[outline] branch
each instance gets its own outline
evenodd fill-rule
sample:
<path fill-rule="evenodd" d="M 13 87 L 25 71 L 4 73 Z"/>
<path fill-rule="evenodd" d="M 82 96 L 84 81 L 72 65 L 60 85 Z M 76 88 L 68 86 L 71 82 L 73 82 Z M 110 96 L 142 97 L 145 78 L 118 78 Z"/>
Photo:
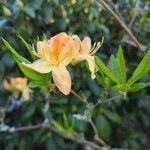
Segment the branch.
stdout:
<path fill-rule="evenodd" d="M 117 96 L 110 98 L 104 101 L 101 100 L 103 99 L 99 99 L 97 103 L 96 103 L 94 107 L 96 107 L 103 103 L 107 103 L 112 101 L 117 100 L 120 98 L 125 98 L 125 95 L 117 95 Z"/>
<path fill-rule="evenodd" d="M 71 90 L 71 93 L 82 102 L 85 103 L 86 103 L 86 99 L 85 99 L 78 94 L 73 90 Z"/>
<path fill-rule="evenodd" d="M 138 14 L 138 13 L 140 2 L 141 1 L 137 0 L 135 4 L 133 15 L 131 20 L 129 24 L 129 28 L 131 28 Z"/>
<path fill-rule="evenodd" d="M 95 0 L 102 5 L 106 10 L 110 12 L 115 19 L 116 19 L 126 32 L 130 35 L 131 39 L 135 42 L 136 46 L 141 50 L 144 51 L 147 47 L 141 44 L 140 43 L 137 39 L 133 34 L 132 32 L 125 23 L 122 17 L 121 16 L 121 15 L 118 16 L 107 3 L 103 0 Z"/>
<path fill-rule="evenodd" d="M 104 141 L 100 138 L 99 137 L 97 129 L 93 121 L 91 119 L 89 122 L 91 126 L 92 127 L 95 134 L 95 137 L 94 137 L 96 141 L 102 145 L 103 145 L 108 148 L 109 146 L 104 142 L 106 141 Z"/>
<path fill-rule="evenodd" d="M 78 138 L 72 135 L 66 134 L 59 131 L 57 129 L 50 125 L 46 126 L 45 126 L 42 124 L 37 124 L 39 125 L 34 125 L 26 127 L 20 127 L 15 129 L 15 132 L 25 132 L 34 130 L 42 128 L 45 128 L 49 130 L 59 136 L 67 140 L 68 140 L 72 141 L 78 144 L 85 145 L 83 146 L 88 146 L 96 150 L 102 150 L 103 147 L 101 147 L 98 145 L 94 143 L 89 141 L 82 138 Z"/>
<path fill-rule="evenodd" d="M 14 132 L 25 132 L 32 131 L 38 129 L 43 128 L 47 129 L 57 135 L 67 140 L 69 140 L 76 143 L 84 146 L 88 146 L 96 150 L 105 150 L 103 149 L 108 150 L 123 150 L 125 149 L 114 148 L 106 147 L 102 146 L 104 147 L 98 145 L 93 142 L 83 139 L 83 138 L 68 134 L 63 133 L 61 132 L 51 125 L 37 124 L 38 125 L 33 125 L 25 127 L 21 127 L 15 128 Z"/>

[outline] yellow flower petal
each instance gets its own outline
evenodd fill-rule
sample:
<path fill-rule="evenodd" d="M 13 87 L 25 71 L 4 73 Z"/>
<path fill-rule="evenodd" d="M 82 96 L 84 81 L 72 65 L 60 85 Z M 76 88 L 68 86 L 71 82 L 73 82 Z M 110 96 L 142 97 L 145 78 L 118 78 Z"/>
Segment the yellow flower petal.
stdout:
<path fill-rule="evenodd" d="M 30 99 L 30 93 L 32 92 L 27 86 L 22 92 L 22 96 L 25 101 Z"/>
<path fill-rule="evenodd" d="M 13 87 L 18 90 L 23 91 L 27 86 L 27 78 L 18 77 L 16 78 L 12 78 L 10 79 L 10 83 L 12 86 Z"/>
<path fill-rule="evenodd" d="M 42 73 L 47 73 L 51 72 L 51 68 L 52 68 L 50 64 L 46 61 L 41 59 L 38 60 L 31 64 L 25 64 L 24 62 L 24 65 L 30 68 L 31 68 L 36 71 Z"/>
<path fill-rule="evenodd" d="M 54 82 L 58 88 L 63 94 L 68 95 L 70 93 L 71 87 L 71 78 L 69 73 L 66 68 L 67 67 L 60 67 L 56 68 L 53 68 L 52 70 L 52 74 Z"/>
<path fill-rule="evenodd" d="M 57 66 L 59 65 L 64 66 L 68 65 L 79 51 L 80 47 L 80 42 L 81 42 L 78 36 L 74 35 L 75 36 L 68 36 L 65 32 L 61 32 L 53 37 L 49 40 L 45 41 L 47 40 L 37 42 L 37 52 L 38 53 L 34 52 L 35 55 L 44 60 L 48 62 L 52 65 Z"/>
<path fill-rule="evenodd" d="M 56 60 L 53 56 L 52 53 L 50 41 L 49 41 L 43 40 L 45 41 L 41 41 L 37 42 L 37 54 L 35 51 L 34 53 L 37 57 L 41 58 L 52 64 L 55 62 L 56 62 Z"/>
<path fill-rule="evenodd" d="M 63 45 L 68 43 L 64 43 L 64 40 L 69 38 L 68 37 L 66 33 L 64 32 L 62 32 L 58 34 L 51 38 L 50 41 L 51 46 L 51 50 L 54 56 L 58 58 L 59 55 L 61 50 L 62 50 L 62 47 L 65 46 Z"/>
<path fill-rule="evenodd" d="M 72 59 L 76 57 L 79 52 L 80 46 L 80 40 L 78 36 L 75 35 L 71 37 L 69 35 L 66 39 L 65 38 L 63 42 L 64 48 L 63 46 L 61 51 L 60 52 L 59 59 L 60 65 L 58 66 L 67 66 L 72 60 Z"/>
<path fill-rule="evenodd" d="M 74 63 L 79 62 L 85 60 L 88 62 L 89 69 L 91 73 L 91 78 L 94 79 L 95 79 L 96 75 L 95 77 L 95 72 L 96 66 L 94 56 L 92 56 L 88 54 L 79 54 L 78 57 L 77 56 L 75 60 L 74 58 Z"/>
<path fill-rule="evenodd" d="M 88 37 L 84 37 L 83 41 L 82 39 L 81 45 L 80 54 L 89 54 L 91 49 L 91 39 Z"/>

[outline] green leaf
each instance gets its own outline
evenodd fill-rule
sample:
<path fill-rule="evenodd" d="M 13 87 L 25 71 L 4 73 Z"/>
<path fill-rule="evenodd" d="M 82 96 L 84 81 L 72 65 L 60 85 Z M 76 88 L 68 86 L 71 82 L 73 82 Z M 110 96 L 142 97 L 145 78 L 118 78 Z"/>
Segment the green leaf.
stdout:
<path fill-rule="evenodd" d="M 96 126 L 100 137 L 104 139 L 108 139 L 110 137 L 111 133 L 111 128 L 110 124 L 106 118 L 102 116 L 98 116 L 96 119 Z"/>
<path fill-rule="evenodd" d="M 110 70 L 117 79 L 118 79 L 119 83 L 123 82 L 122 81 L 121 72 L 120 74 L 119 66 L 117 60 L 114 55 L 111 55 L 109 62 L 109 68 Z"/>
<path fill-rule="evenodd" d="M 150 82 L 148 83 L 138 83 L 134 84 L 130 87 L 130 91 L 133 92 L 135 92 L 147 87 L 150 86 Z"/>
<path fill-rule="evenodd" d="M 57 150 L 57 147 L 53 139 L 51 138 L 47 140 L 46 141 L 46 149 L 49 150 Z"/>
<path fill-rule="evenodd" d="M 75 120 L 76 119 L 72 118 L 71 123 L 69 130 L 71 132 L 72 132 L 75 126 Z"/>
<path fill-rule="evenodd" d="M 123 54 L 122 49 L 123 48 L 119 47 L 116 59 L 114 55 L 111 55 L 109 62 L 109 68 L 113 74 L 118 80 L 120 84 L 126 83 L 126 69 L 125 62 Z"/>
<path fill-rule="evenodd" d="M 96 72 L 96 80 L 98 83 L 104 87 L 105 86 L 105 82 L 103 77 L 102 77 L 98 74 Z"/>
<path fill-rule="evenodd" d="M 26 66 L 22 63 L 17 62 L 18 65 L 20 69 L 26 77 L 27 77 L 32 80 L 33 80 L 33 83 L 31 84 L 32 88 L 39 87 L 45 92 L 48 93 L 50 88 L 51 82 L 51 73 L 50 75 L 46 74 L 41 74 L 38 72 L 37 72 L 34 70 Z"/>
<path fill-rule="evenodd" d="M 67 130 L 69 129 L 69 124 L 66 114 L 64 112 L 63 117 L 63 121 L 64 125 Z"/>
<path fill-rule="evenodd" d="M 122 48 L 120 45 L 118 50 L 117 57 L 117 62 L 119 69 L 118 67 L 121 77 L 122 81 L 121 79 L 122 82 L 120 83 L 126 83 L 126 68 L 125 61 L 123 53 Z"/>
<path fill-rule="evenodd" d="M 22 63 L 20 63 L 18 62 L 19 67 L 24 74 L 24 75 L 33 80 L 41 81 L 45 80 L 44 79 L 43 80 L 44 76 L 36 71 L 26 66 Z"/>
<path fill-rule="evenodd" d="M 108 110 L 104 110 L 103 112 L 108 119 L 115 123 L 120 124 L 121 124 L 122 120 L 122 118 L 115 112 L 110 111 Z"/>
<path fill-rule="evenodd" d="M 21 64 L 21 62 L 30 63 L 27 59 L 18 54 L 15 50 L 6 40 L 2 38 L 2 40 L 7 49 L 16 61 L 20 62 Z"/>
<path fill-rule="evenodd" d="M 96 63 L 98 67 L 101 71 L 103 71 L 104 74 L 108 77 L 114 82 L 118 84 L 120 82 L 118 80 L 113 74 L 110 70 L 110 69 L 106 67 L 104 63 L 100 60 L 101 59 L 96 56 L 95 57 Z"/>
<path fill-rule="evenodd" d="M 52 119 L 51 122 L 51 124 L 55 127 L 60 131 L 62 132 L 66 132 L 66 129 L 58 122 Z"/>
<path fill-rule="evenodd" d="M 51 99 L 51 103 L 57 105 L 63 105 L 68 103 L 68 99 L 66 98 L 56 96 L 58 97 L 55 97 L 53 96 Z"/>
<path fill-rule="evenodd" d="M 128 81 L 127 83 L 131 85 L 132 84 L 134 83 L 141 78 L 147 73 L 150 71 L 150 48 L 144 57 L 135 70 L 132 76 Z"/>
<path fill-rule="evenodd" d="M 36 60 L 36 57 L 33 53 L 33 47 L 22 38 L 24 37 L 19 36 L 19 38 L 20 38 L 27 49 L 33 60 Z"/>
<path fill-rule="evenodd" d="M 118 91 L 127 92 L 130 90 L 130 85 L 128 84 L 117 84 L 119 85 L 114 85 L 112 88 L 112 90 Z"/>
<path fill-rule="evenodd" d="M 23 116 L 25 119 L 32 117 L 36 110 L 36 108 L 34 104 L 33 104 L 29 105 L 29 106 L 26 112 Z"/>
<path fill-rule="evenodd" d="M 95 80 L 90 79 L 92 78 L 88 78 L 87 83 L 89 90 L 90 88 L 91 94 L 92 92 L 94 96 L 99 97 L 99 94 L 100 88 L 95 81 Z"/>
<path fill-rule="evenodd" d="M 146 83 L 136 83 L 131 85 L 127 84 L 116 85 L 112 87 L 112 90 L 120 91 L 125 92 L 135 92 L 147 87 L 150 86 L 150 82 Z"/>

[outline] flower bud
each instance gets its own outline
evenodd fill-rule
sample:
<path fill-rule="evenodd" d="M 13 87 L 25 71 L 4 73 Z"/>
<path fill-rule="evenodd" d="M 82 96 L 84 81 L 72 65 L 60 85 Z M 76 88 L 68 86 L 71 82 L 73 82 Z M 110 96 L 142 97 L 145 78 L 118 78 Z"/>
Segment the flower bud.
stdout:
<path fill-rule="evenodd" d="M 9 10 L 11 9 L 9 9 L 5 6 L 2 7 L 3 11 L 3 15 L 6 17 L 8 17 L 12 16 L 12 12 Z"/>
<path fill-rule="evenodd" d="M 22 10 L 23 10 L 24 6 L 23 2 L 20 0 L 16 0 L 16 4 L 19 9 Z"/>

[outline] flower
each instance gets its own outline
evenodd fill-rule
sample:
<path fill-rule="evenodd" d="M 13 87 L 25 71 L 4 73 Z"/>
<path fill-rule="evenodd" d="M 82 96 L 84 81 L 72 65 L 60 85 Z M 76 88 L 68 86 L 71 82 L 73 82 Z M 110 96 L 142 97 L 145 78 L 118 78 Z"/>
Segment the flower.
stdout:
<path fill-rule="evenodd" d="M 25 78 L 18 77 L 16 78 L 10 78 L 10 82 L 9 82 L 5 79 L 3 82 L 3 86 L 6 90 L 11 91 L 13 92 L 14 96 L 18 96 L 20 91 L 21 93 L 22 91 L 22 98 L 23 96 L 24 100 L 28 100 L 30 99 L 30 95 L 31 91 L 27 84 L 27 79 Z"/>
<path fill-rule="evenodd" d="M 41 58 L 37 60 L 31 64 L 26 64 L 24 63 L 26 66 L 31 68 L 38 72 L 43 73 L 47 73 L 52 72 L 52 76 L 55 84 L 58 88 L 63 94 L 67 95 L 70 93 L 71 87 L 71 78 L 69 73 L 66 68 L 67 65 L 72 62 L 73 58 L 75 58 L 77 55 L 79 51 L 80 47 L 80 41 L 78 37 L 79 36 L 73 35 L 75 36 L 69 36 L 65 33 L 63 32 L 56 35 L 49 40 L 46 40 L 37 42 L 37 52 L 34 52 L 37 57 Z"/>
<path fill-rule="evenodd" d="M 93 47 L 92 49 L 91 43 L 91 39 L 88 37 L 83 37 L 85 38 L 81 41 L 80 42 L 80 49 L 78 55 L 73 59 L 72 64 L 75 64 L 81 61 L 85 60 L 87 61 L 89 66 L 89 70 L 91 71 L 91 78 L 94 79 L 95 79 L 96 75 L 95 77 L 95 72 L 96 66 L 94 56 L 91 56 L 101 47 L 102 43 L 98 42 L 97 45 L 95 42 Z"/>

